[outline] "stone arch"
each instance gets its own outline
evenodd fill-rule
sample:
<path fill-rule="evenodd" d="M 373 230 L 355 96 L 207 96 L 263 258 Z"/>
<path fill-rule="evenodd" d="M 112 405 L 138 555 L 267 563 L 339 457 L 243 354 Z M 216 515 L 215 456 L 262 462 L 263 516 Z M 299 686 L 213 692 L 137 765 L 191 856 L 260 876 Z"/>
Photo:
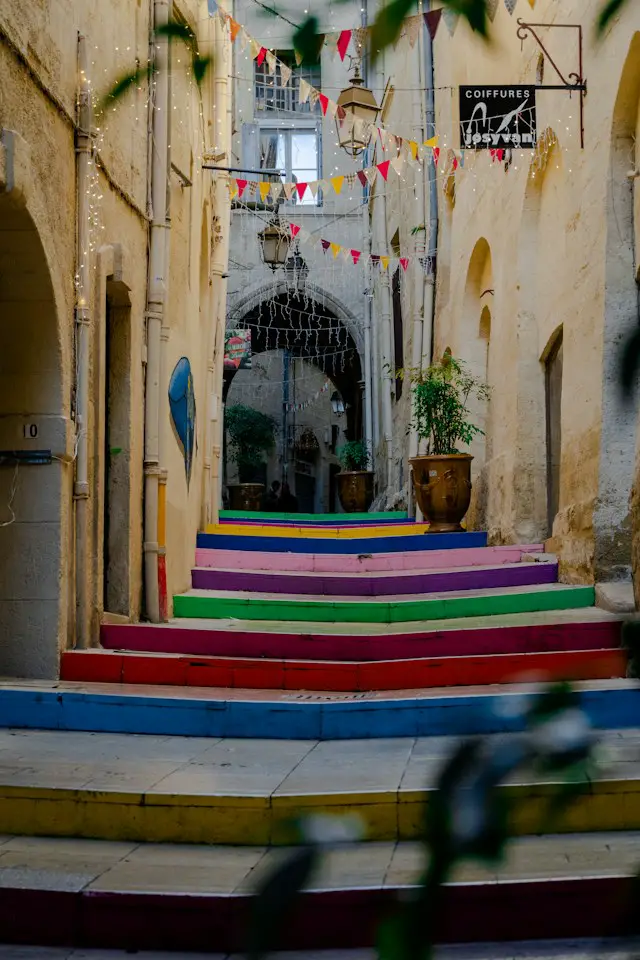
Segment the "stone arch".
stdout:
<path fill-rule="evenodd" d="M 494 295 L 493 266 L 491 248 L 486 238 L 480 237 L 474 245 L 468 264 L 461 321 L 458 334 L 459 354 L 473 376 L 490 382 L 490 366 L 491 348 L 490 343 L 492 311 Z M 490 420 L 490 402 L 471 400 L 470 405 L 472 420 L 484 432 L 472 442 L 470 453 L 474 456 L 472 501 L 467 519 L 469 529 L 485 529 L 487 523 L 488 501 L 488 463 L 491 458 L 492 442 Z"/>
<path fill-rule="evenodd" d="M 628 176 L 629 172 L 640 165 L 637 142 L 640 125 L 640 33 L 636 32 L 631 40 L 622 70 L 613 111 L 609 170 L 606 203 L 607 240 L 605 257 L 602 401 L 598 494 L 593 517 L 595 575 L 597 580 L 627 579 L 631 574 L 632 554 L 631 515 L 629 506 L 636 455 L 636 412 L 633 405 L 622 403 L 619 388 L 620 343 L 635 329 L 639 319 L 637 274 L 640 221 L 640 187 L 637 180 Z M 636 491 L 631 509 L 635 519 L 640 513 Z M 640 522 L 634 519 L 634 529 L 640 529 Z"/>
<path fill-rule="evenodd" d="M 73 446 L 69 425 L 64 358 L 67 351 L 60 329 L 60 313 L 55 288 L 55 280 L 32 206 L 29 182 L 25 175 L 26 155 L 20 155 L 6 130 L 3 135 L 6 177 L 0 197 L 0 451 L 49 451 L 54 459 L 42 465 L 15 464 L 9 457 L 0 468 L 0 668 L 4 675 L 52 678 L 59 673 L 59 650 L 66 637 L 67 600 L 63 588 L 70 571 L 70 516 Z"/>

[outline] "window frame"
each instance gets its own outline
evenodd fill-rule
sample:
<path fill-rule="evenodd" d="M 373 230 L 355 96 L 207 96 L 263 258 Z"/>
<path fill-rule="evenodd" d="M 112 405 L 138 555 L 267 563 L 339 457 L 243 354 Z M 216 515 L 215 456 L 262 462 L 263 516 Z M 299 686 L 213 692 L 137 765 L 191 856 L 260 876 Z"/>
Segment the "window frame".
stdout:
<path fill-rule="evenodd" d="M 271 133 L 286 136 L 285 158 L 285 168 L 282 172 L 284 182 L 292 182 L 293 176 L 291 149 L 291 137 L 297 133 L 309 132 L 315 134 L 316 142 L 316 175 L 309 180 L 317 180 L 322 179 L 322 126 L 320 119 L 307 118 L 293 123 L 289 121 L 277 120 L 258 122 L 258 166 L 261 166 L 260 147 L 260 140 L 266 134 Z M 301 202 L 295 192 L 290 201 L 285 199 L 283 194 L 283 204 L 290 206 L 297 206 L 303 209 L 307 207 L 322 206 L 322 191 L 318 190 L 315 200 L 309 199 Z"/>

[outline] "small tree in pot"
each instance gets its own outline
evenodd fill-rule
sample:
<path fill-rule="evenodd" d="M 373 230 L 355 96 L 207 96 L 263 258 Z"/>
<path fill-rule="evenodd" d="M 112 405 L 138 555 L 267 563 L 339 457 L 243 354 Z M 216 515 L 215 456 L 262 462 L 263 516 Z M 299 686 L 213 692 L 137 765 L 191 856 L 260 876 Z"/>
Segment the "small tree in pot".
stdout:
<path fill-rule="evenodd" d="M 277 424 L 274 418 L 255 409 L 241 404 L 237 404 L 225 409 L 225 429 L 229 438 L 229 456 L 237 467 L 239 484 L 229 485 L 230 505 L 232 509 L 259 511 L 265 486 L 260 480 L 260 469 L 265 462 L 265 457 L 274 448 Z"/>
<path fill-rule="evenodd" d="M 414 426 L 420 440 L 426 442 L 426 454 L 411 459 L 415 496 L 421 511 L 430 524 L 430 532 L 454 532 L 462 530 L 461 523 L 469 507 L 471 495 L 471 455 L 460 452 L 459 447 L 466 447 L 483 431 L 472 422 L 468 403 L 473 398 L 483 402 L 489 400 L 489 388 L 484 382 L 468 373 L 463 362 L 454 358 L 448 349 L 439 364 L 410 375 L 413 393 Z"/>
<path fill-rule="evenodd" d="M 341 472 L 337 477 L 339 498 L 345 513 L 368 512 L 373 500 L 374 490 L 374 474 L 369 469 L 371 458 L 367 443 L 363 440 L 347 442 L 336 451 L 342 468 Z"/>

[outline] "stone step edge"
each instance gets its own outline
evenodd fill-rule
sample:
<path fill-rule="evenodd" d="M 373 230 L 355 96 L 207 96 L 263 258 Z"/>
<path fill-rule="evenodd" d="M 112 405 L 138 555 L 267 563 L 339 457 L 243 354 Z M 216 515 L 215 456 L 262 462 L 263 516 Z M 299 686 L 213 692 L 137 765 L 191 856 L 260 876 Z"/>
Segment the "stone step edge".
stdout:
<path fill-rule="evenodd" d="M 5 886 L 0 891 L 4 942 L 26 944 L 39 937 L 40 945 L 104 949 L 177 951 L 239 953 L 245 950 L 251 903 L 247 894 L 213 894 L 117 892 L 85 889 L 78 892 Z M 440 943 L 506 942 L 608 937 L 621 930 L 634 883 L 630 877 L 596 877 L 452 884 L 448 887 L 442 908 L 436 940 Z M 375 933 L 381 917 L 390 912 L 404 887 L 326 889 L 302 894 L 294 914 L 280 932 L 274 947 L 280 950 L 354 949 L 375 946 Z"/>
<path fill-rule="evenodd" d="M 289 846 L 298 843 L 294 821 L 299 815 L 358 814 L 363 824 L 365 842 L 405 842 L 419 839 L 423 835 L 425 810 L 435 789 L 358 790 L 317 793 L 292 792 L 267 795 L 159 792 L 14 786 L 0 784 L 0 826 L 5 835 L 63 837 L 111 841 L 248 846 Z M 606 779 L 585 783 L 583 793 L 554 825 L 555 834 L 578 834 L 640 830 L 640 779 Z M 514 836 L 539 836 L 551 798 L 557 794 L 557 783 L 526 783 L 499 787 L 499 793 L 519 802 L 509 827 Z"/>
<path fill-rule="evenodd" d="M 0 685 L 0 723 L 4 728 L 35 729 L 209 737 L 249 737 L 254 739 L 313 740 L 334 740 L 445 735 L 461 736 L 522 730 L 522 714 L 508 709 L 514 697 L 525 705 L 527 697 L 538 688 L 532 684 L 513 684 L 500 687 L 442 689 L 422 691 L 346 694 L 293 693 L 277 691 L 232 691 L 213 688 L 187 688 L 188 696 L 168 695 L 165 687 L 119 686 L 115 693 L 107 686 L 76 683 L 3 681 Z M 582 705 L 594 729 L 635 729 L 640 715 L 640 688 L 632 680 L 582 681 L 574 685 L 581 694 Z"/>
<path fill-rule="evenodd" d="M 479 533 L 467 533 L 382 536 L 363 538 L 332 538 L 270 537 L 266 534 L 258 536 L 223 533 L 212 534 L 198 533 L 196 544 L 197 548 L 230 549 L 244 553 L 256 551 L 261 552 L 315 554 L 354 554 L 363 555 L 414 552 L 449 549 L 478 548 L 487 546 L 487 534 Z"/>
<path fill-rule="evenodd" d="M 360 692 L 406 689 L 410 687 L 440 687 L 504 683 L 537 672 L 549 677 L 574 680 L 619 678 L 626 675 L 628 658 L 624 650 L 590 649 L 572 651 L 492 654 L 470 656 L 368 661 L 326 661 L 255 658 L 209 657 L 175 653 L 138 653 L 127 651 L 98 650 L 68 651 L 61 656 L 61 680 L 109 683 L 139 683 L 175 686 Z"/>

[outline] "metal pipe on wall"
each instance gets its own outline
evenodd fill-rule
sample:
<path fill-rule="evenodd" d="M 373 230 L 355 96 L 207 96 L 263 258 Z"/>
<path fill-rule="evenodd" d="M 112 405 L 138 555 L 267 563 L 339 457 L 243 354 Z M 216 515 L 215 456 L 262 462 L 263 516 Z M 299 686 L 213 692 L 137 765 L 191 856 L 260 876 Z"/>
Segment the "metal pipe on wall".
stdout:
<path fill-rule="evenodd" d="M 76 415 L 77 447 L 74 489 L 76 532 L 75 552 L 76 618 L 75 646 L 83 649 L 90 645 L 90 624 L 87 577 L 91 566 L 88 555 L 89 540 L 88 519 L 89 497 L 88 465 L 89 359 L 89 343 L 91 319 L 90 297 L 89 205 L 88 192 L 92 147 L 92 122 L 91 93 L 88 72 L 88 56 L 86 38 L 79 34 L 77 51 L 78 71 L 78 99 L 76 145 L 77 167 L 77 284 L 75 314 L 77 363 L 76 400 Z"/>
<path fill-rule="evenodd" d="M 438 238 L 439 225 L 437 171 L 433 152 L 430 152 L 424 171 L 425 180 L 428 184 L 428 203 L 429 225 L 427 240 L 427 266 L 425 280 L 424 317 L 423 323 L 427 325 L 427 329 L 423 329 L 422 370 L 426 369 L 433 361 L 435 324 Z M 426 139 L 434 137 L 436 128 L 435 105 L 435 71 L 433 41 L 429 30 L 426 26 L 423 30 L 425 107 Z"/>
<path fill-rule="evenodd" d="M 374 457 L 375 459 L 373 418 L 372 335 L 371 337 L 372 315 L 370 256 L 371 250 L 371 232 L 369 218 L 368 187 L 364 186 L 363 191 L 363 211 L 364 265 L 365 276 L 364 303 L 364 436 L 371 458 L 371 468 L 375 468 Z M 364 29 L 368 26 L 368 0 L 364 0 L 361 9 L 361 24 Z M 366 54 L 363 60 L 362 74 L 365 86 L 368 86 L 369 68 Z M 363 167 L 368 166 L 369 151 L 368 146 L 363 153 Z"/>
<path fill-rule="evenodd" d="M 168 36 L 156 35 L 157 30 L 169 22 L 169 0 L 153 0 L 153 53 L 155 65 L 155 87 L 153 99 L 152 141 L 150 147 L 152 154 L 151 213 L 146 314 L 147 352 L 145 387 L 144 498 L 144 561 L 146 613 L 150 622 L 161 622 L 159 579 L 159 561 L 158 524 L 160 513 L 160 416 L 161 339 L 165 310 L 165 278 L 167 266 L 167 245 L 166 241 L 167 219 L 168 134 L 169 98 Z"/>

